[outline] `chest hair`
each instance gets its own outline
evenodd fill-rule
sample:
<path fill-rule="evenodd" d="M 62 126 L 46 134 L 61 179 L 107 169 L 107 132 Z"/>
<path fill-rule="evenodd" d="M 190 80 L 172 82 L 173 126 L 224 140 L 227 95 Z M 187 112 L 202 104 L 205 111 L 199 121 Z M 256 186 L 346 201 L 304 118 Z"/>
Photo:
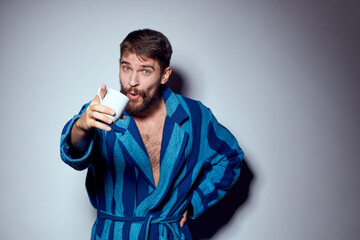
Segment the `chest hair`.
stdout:
<path fill-rule="evenodd" d="M 159 180 L 160 174 L 160 154 L 162 138 L 163 128 L 163 123 L 157 123 L 157 124 L 150 126 L 146 126 L 139 124 L 138 125 L 139 131 L 141 136 L 148 155 L 153 175 L 155 186 L 157 186 Z"/>
<path fill-rule="evenodd" d="M 144 134 L 146 133 L 142 134 L 141 135 L 146 149 L 152 169 L 154 169 L 158 170 L 160 167 L 160 156 L 161 142 L 162 136 L 156 136 L 149 134 Z"/>

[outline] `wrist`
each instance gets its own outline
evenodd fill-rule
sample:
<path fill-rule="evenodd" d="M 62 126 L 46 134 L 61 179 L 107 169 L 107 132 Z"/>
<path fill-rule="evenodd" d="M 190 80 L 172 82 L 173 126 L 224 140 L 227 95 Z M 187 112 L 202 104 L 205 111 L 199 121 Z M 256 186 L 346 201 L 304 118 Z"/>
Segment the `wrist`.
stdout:
<path fill-rule="evenodd" d="M 76 130 L 78 133 L 79 134 L 82 136 L 88 136 L 90 133 L 92 129 L 88 129 L 83 126 L 81 119 L 81 116 L 74 124 L 74 126 Z"/>
<path fill-rule="evenodd" d="M 73 125 L 71 132 L 70 141 L 71 144 L 74 148 L 75 149 L 80 152 L 85 151 L 90 141 L 91 130 L 86 130 L 82 127 L 80 117 Z"/>

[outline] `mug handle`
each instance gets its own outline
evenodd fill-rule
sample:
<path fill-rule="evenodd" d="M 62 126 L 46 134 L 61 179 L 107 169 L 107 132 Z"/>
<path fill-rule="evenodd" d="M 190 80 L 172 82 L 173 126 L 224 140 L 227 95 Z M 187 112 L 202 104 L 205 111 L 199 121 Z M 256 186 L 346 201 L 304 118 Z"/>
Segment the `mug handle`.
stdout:
<path fill-rule="evenodd" d="M 102 104 L 103 100 L 101 97 L 100 93 L 101 87 L 98 89 L 97 96 L 98 96 L 100 100 L 100 104 Z M 107 89 L 106 88 L 106 90 L 107 90 Z"/>

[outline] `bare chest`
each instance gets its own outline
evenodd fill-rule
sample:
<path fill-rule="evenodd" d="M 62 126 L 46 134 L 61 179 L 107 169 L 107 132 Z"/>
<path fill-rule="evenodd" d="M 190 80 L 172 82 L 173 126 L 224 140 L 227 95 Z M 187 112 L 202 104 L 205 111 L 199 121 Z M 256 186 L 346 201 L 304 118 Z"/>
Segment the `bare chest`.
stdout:
<path fill-rule="evenodd" d="M 160 155 L 162 138 L 163 128 L 163 123 L 159 124 L 146 125 L 138 124 L 138 128 L 148 155 L 153 175 L 155 186 L 157 186 L 159 180 L 160 172 Z"/>
<path fill-rule="evenodd" d="M 141 136 L 146 149 L 152 167 L 154 168 L 158 168 L 159 166 L 160 154 L 162 138 L 162 129 L 158 128 L 158 131 L 140 131 Z"/>

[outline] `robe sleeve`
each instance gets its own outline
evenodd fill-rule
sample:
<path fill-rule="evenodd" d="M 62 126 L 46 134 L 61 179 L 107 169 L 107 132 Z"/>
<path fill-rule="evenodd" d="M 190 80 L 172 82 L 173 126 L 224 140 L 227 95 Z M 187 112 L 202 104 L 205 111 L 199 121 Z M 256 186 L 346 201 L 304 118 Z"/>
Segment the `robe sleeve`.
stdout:
<path fill-rule="evenodd" d="M 87 107 L 88 107 L 89 103 L 86 103 L 82 108 L 78 114 L 74 116 L 71 120 L 68 121 L 64 127 L 61 135 L 60 146 L 60 155 L 62 160 L 67 164 L 77 170 L 83 170 L 87 168 L 90 164 L 95 153 L 96 149 L 96 143 L 99 135 L 97 131 L 94 131 L 93 137 L 91 139 L 88 148 L 83 152 L 76 151 L 72 146 L 70 139 L 71 131 L 74 124 L 80 117 Z"/>
<path fill-rule="evenodd" d="M 200 157 L 204 159 L 204 171 L 197 187 L 193 193 L 191 200 L 192 209 L 190 215 L 191 218 L 196 218 L 213 205 L 223 198 L 226 193 L 234 184 L 240 174 L 244 155 L 242 150 L 239 146 L 237 141 L 233 135 L 224 127 L 220 124 L 218 122 L 209 109 L 208 110 L 208 119 L 206 129 L 203 130 L 203 135 L 207 136 L 202 139 L 202 153 Z"/>

